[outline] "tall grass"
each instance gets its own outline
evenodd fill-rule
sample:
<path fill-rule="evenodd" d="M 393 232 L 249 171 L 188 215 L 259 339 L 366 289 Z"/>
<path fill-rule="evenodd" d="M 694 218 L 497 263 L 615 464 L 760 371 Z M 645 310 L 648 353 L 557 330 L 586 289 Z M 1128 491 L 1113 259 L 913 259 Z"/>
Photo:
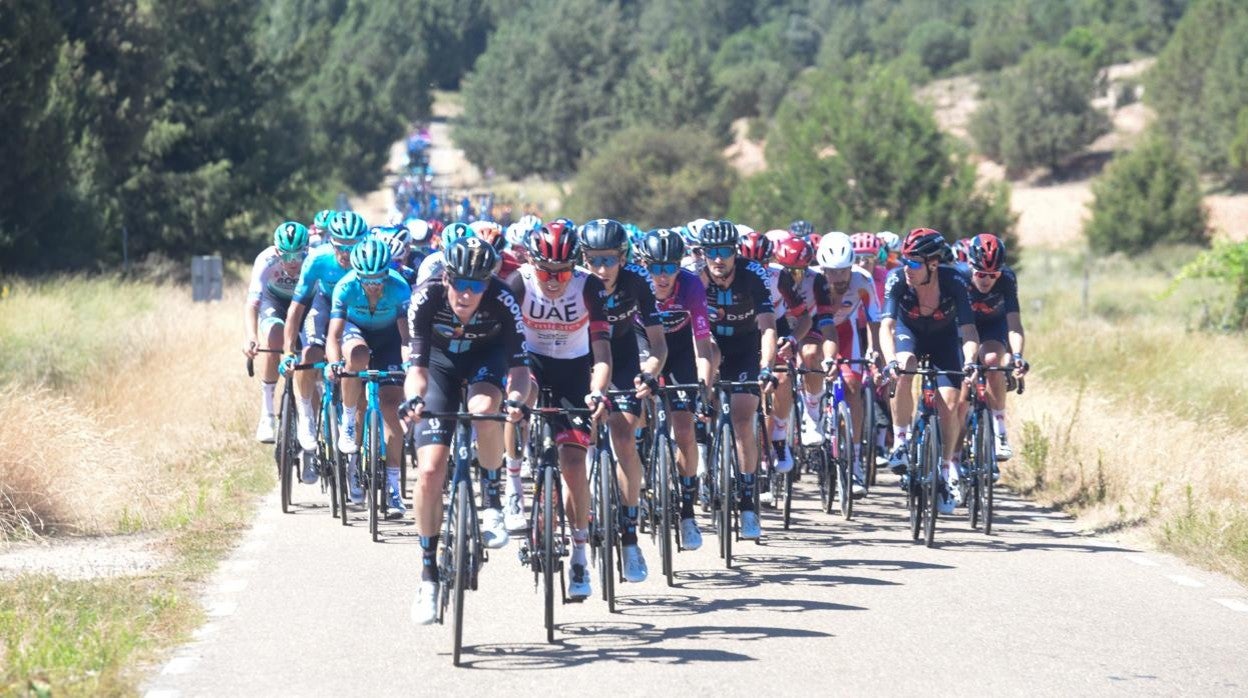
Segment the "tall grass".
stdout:
<path fill-rule="evenodd" d="M 1119 257 L 1090 261 L 1071 253 L 1039 253 L 1028 256 L 1020 281 L 1029 357 L 1036 369 L 1024 396 L 1012 398 L 1013 434 L 1018 454 L 1007 469 L 1007 481 L 1017 489 L 1079 512 L 1091 527 L 1113 529 L 1131 527 L 1147 532 L 1156 542 L 1196 562 L 1248 581 L 1248 454 L 1239 435 L 1248 424 L 1248 364 L 1241 360 L 1245 338 L 1202 330 L 1225 296 L 1212 282 L 1202 280 L 1171 289 L 1171 278 L 1196 250 L 1165 249 L 1130 260 Z"/>

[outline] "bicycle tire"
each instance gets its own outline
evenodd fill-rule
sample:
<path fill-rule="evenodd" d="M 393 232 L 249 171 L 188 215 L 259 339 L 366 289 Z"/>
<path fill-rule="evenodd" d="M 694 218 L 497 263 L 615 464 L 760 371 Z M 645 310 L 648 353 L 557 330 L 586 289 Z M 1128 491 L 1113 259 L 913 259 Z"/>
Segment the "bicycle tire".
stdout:
<path fill-rule="evenodd" d="M 541 512 L 542 540 L 541 560 L 544 602 L 544 617 L 547 643 L 554 643 L 554 585 L 555 550 L 554 531 L 555 505 L 554 494 L 555 490 L 554 469 L 550 467 L 543 467 Z"/>
<path fill-rule="evenodd" d="M 816 461 L 815 465 L 820 494 L 820 508 L 823 513 L 831 513 L 833 502 L 833 496 L 834 480 L 831 476 L 829 445 L 823 445 L 812 451 L 816 454 Z"/>
<path fill-rule="evenodd" d="M 922 481 L 919 445 L 926 434 L 919 425 L 920 432 L 914 435 L 908 448 L 908 458 L 906 487 L 907 493 L 907 500 L 912 540 L 917 541 L 921 539 L 925 502 L 925 489 Z"/>
<path fill-rule="evenodd" d="M 847 405 L 843 403 L 837 407 L 836 420 L 836 433 L 838 457 L 837 462 L 837 475 L 838 479 L 837 502 L 843 519 L 847 521 L 851 519 L 853 514 L 853 502 L 852 491 L 854 460 L 854 442 L 851 416 Z"/>
<path fill-rule="evenodd" d="M 338 512 L 342 526 L 347 526 L 349 522 L 348 508 L 349 494 L 348 458 L 337 451 L 336 436 L 339 425 L 339 416 L 331 399 L 329 406 L 325 411 L 329 423 L 327 428 L 321 431 L 324 439 L 323 447 L 330 457 L 338 485 L 338 497 L 339 505 Z"/>
<path fill-rule="evenodd" d="M 660 434 L 656 439 L 652 454 L 655 458 L 655 471 L 654 486 L 658 495 L 657 501 L 658 517 L 657 528 L 662 570 L 668 587 L 674 586 L 673 544 L 675 535 L 672 512 L 673 503 L 672 488 L 673 482 L 671 449 L 664 435 Z"/>
<path fill-rule="evenodd" d="M 598 467 L 597 495 L 600 501 L 599 512 L 602 516 L 600 527 L 600 575 L 603 587 L 602 596 L 607 603 L 609 613 L 616 613 L 615 581 L 616 565 L 619 556 L 617 530 L 619 511 L 615 501 L 614 484 L 616 465 L 608 447 L 603 447 L 598 451 L 599 469 Z"/>
<path fill-rule="evenodd" d="M 994 508 L 994 492 L 993 469 L 996 465 L 995 438 L 994 427 L 985 410 L 984 417 L 982 421 L 980 450 L 983 455 L 979 475 L 980 480 L 981 514 L 984 533 L 989 536 L 992 532 Z"/>
<path fill-rule="evenodd" d="M 287 379 L 282 393 L 279 433 L 277 441 L 278 466 L 280 485 L 281 509 L 284 514 L 290 513 L 292 506 L 293 472 L 298 460 L 297 453 L 294 397 L 292 389 L 291 380 Z"/>
<path fill-rule="evenodd" d="M 719 432 L 720 442 L 719 459 L 721 498 L 721 506 L 719 517 L 723 558 L 727 569 L 732 569 L 732 548 L 735 534 L 737 494 L 735 490 L 736 450 L 734 436 L 730 422 L 725 421 Z"/>
<path fill-rule="evenodd" d="M 978 411 L 973 411 L 965 429 L 966 435 L 964 440 L 963 459 L 964 471 L 961 475 L 959 487 L 963 489 L 963 500 L 967 509 L 967 514 L 972 530 L 978 530 L 981 517 L 982 493 L 979 475 L 979 465 L 981 457 L 981 452 L 979 446 L 979 434 L 982 424 Z"/>
<path fill-rule="evenodd" d="M 472 563 L 468 555 L 468 541 L 470 537 L 470 523 L 469 518 L 472 513 L 468 483 L 461 481 L 456 488 L 455 513 L 455 527 L 452 533 L 454 550 L 452 559 L 453 575 L 452 615 L 453 619 L 453 666 L 460 666 L 460 659 L 463 642 L 463 624 L 465 591 L 470 579 L 471 572 L 468 566 Z"/>
<path fill-rule="evenodd" d="M 782 511 L 783 529 L 788 530 L 791 524 L 792 498 L 793 485 L 791 473 L 783 473 L 780 477 L 780 486 L 783 499 L 782 502 Z"/>
<path fill-rule="evenodd" d="M 862 396 L 864 407 L 863 414 L 860 456 L 864 478 L 864 485 L 869 489 L 875 485 L 877 466 L 876 462 L 877 448 L 877 429 L 875 425 L 877 407 L 874 395 L 874 383 L 869 374 L 864 376 L 863 383 Z"/>
<path fill-rule="evenodd" d="M 380 450 L 378 440 L 380 426 L 378 413 L 370 411 L 367 417 L 367 424 L 365 435 L 367 469 L 368 473 L 368 490 L 372 496 L 369 505 L 369 524 L 371 536 L 374 542 L 380 542 L 379 521 L 381 517 L 382 497 L 381 483 L 385 481 L 380 460 Z"/>
<path fill-rule="evenodd" d="M 924 478 L 924 483 L 926 490 L 926 503 L 924 521 L 924 534 L 926 546 L 930 548 L 934 546 L 936 523 L 938 518 L 941 487 L 939 425 L 935 417 L 928 417 L 928 423 L 925 428 L 925 441 L 922 447 L 924 452 L 922 456 L 927 471 Z"/>

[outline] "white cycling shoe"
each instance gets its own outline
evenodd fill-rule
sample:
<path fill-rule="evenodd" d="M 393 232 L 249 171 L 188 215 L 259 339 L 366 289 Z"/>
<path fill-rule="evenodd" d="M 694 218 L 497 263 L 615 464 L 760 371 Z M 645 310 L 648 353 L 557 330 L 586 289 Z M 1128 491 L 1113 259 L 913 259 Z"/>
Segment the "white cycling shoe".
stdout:
<path fill-rule="evenodd" d="M 418 587 L 417 593 L 410 610 L 410 617 L 412 622 L 417 625 L 429 625 L 437 622 L 439 588 L 438 581 L 421 581 Z"/>
<path fill-rule="evenodd" d="M 680 525 L 681 537 L 681 547 L 685 550 L 697 550 L 701 547 L 703 542 L 701 533 L 695 518 L 681 519 Z"/>
<path fill-rule="evenodd" d="M 528 521 L 524 511 L 522 496 L 518 494 L 512 494 L 508 496 L 504 514 L 504 523 L 508 532 L 522 532 L 526 530 L 528 526 Z"/>
<path fill-rule="evenodd" d="M 740 538 L 747 540 L 758 540 L 761 536 L 761 527 L 758 513 L 754 511 L 742 511 L 740 515 Z"/>
<path fill-rule="evenodd" d="M 340 452 L 344 454 L 353 454 L 357 453 L 359 449 L 359 445 L 357 441 L 357 428 L 353 420 L 349 423 L 345 420 L 339 425 L 338 436 L 338 447 Z"/>
<path fill-rule="evenodd" d="M 311 419 L 302 416 L 297 418 L 297 439 L 302 449 L 306 451 L 311 451 L 317 449 L 317 437 Z"/>
<path fill-rule="evenodd" d="M 644 582 L 648 575 L 648 568 L 638 545 L 634 545 L 622 546 L 623 570 L 623 577 L 625 581 L 632 583 L 637 583 Z"/>
<path fill-rule="evenodd" d="M 481 511 L 481 533 L 483 542 L 486 548 L 497 549 L 506 546 L 510 538 L 508 531 L 504 524 L 504 516 L 502 510 L 495 508 L 488 508 Z"/>
<path fill-rule="evenodd" d="M 270 444 L 274 443 L 275 437 L 274 419 L 272 415 L 265 415 L 261 414 L 255 432 L 255 438 L 258 442 Z"/>

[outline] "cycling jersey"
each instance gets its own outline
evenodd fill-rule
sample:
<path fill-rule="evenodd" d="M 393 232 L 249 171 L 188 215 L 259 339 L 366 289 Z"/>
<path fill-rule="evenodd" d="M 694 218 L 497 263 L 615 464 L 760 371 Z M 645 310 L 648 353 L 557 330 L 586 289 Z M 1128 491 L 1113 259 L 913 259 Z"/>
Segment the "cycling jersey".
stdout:
<path fill-rule="evenodd" d="M 350 266 L 344 267 L 340 265 L 335 253 L 335 247 L 331 245 L 322 245 L 311 252 L 305 260 L 293 295 L 294 300 L 307 306 L 314 296 L 318 294 L 332 298 L 336 284 L 351 271 Z"/>
<path fill-rule="evenodd" d="M 864 313 L 868 322 L 879 323 L 881 316 L 874 282 L 869 273 L 855 266 L 851 271 L 849 286 L 845 293 L 838 299 L 834 299 L 835 293 L 830 284 L 825 284 L 830 304 L 817 309 L 822 314 L 830 314 L 833 324 L 840 325 L 858 315 L 860 310 Z"/>
<path fill-rule="evenodd" d="M 707 302 L 713 333 L 720 338 L 734 337 L 733 343 L 739 346 L 747 344 L 747 340 L 756 339 L 759 332 L 757 316 L 775 312 L 768 286 L 769 280 L 767 272 L 759 263 L 738 259 L 731 281 L 726 288 L 705 277 Z"/>
<path fill-rule="evenodd" d="M 423 285 L 433 278 L 440 278 L 445 267 L 445 262 L 443 252 L 439 250 L 431 253 L 421 260 L 416 276 L 416 281 L 415 286 Z"/>
<path fill-rule="evenodd" d="M 264 293 L 268 293 L 281 300 L 289 301 L 294 294 L 298 278 L 297 274 L 292 275 L 282 261 L 281 254 L 275 246 L 270 246 L 258 255 L 254 263 L 248 293 L 248 300 L 254 306 L 258 306 Z"/>
<path fill-rule="evenodd" d="M 675 278 L 673 291 L 667 298 L 656 301 L 657 313 L 667 335 L 692 331 L 693 339 L 705 339 L 711 336 L 711 330 L 705 285 L 697 273 L 681 268 Z M 669 338 L 669 348 L 673 341 Z"/>
<path fill-rule="evenodd" d="M 558 359 L 570 359 L 589 355 L 591 341 L 609 339 L 610 328 L 605 307 L 606 291 L 598 278 L 579 269 L 574 269 L 572 278 L 557 298 L 549 298 L 544 294 L 532 264 L 526 264 L 519 269 L 510 282 L 510 289 L 521 305 L 526 345 L 531 353 Z"/>
<path fill-rule="evenodd" d="M 415 295 L 407 315 L 411 339 L 411 361 L 414 366 L 428 367 L 433 347 L 449 354 L 464 354 L 494 346 L 502 347 L 510 367 L 527 365 L 527 355 L 523 341 L 524 326 L 517 300 L 508 288 L 499 280 L 491 278 L 477 309 L 467 323 L 462 323 L 452 310 L 445 285 L 436 280 L 420 288 Z"/>
<path fill-rule="evenodd" d="M 1005 267 L 989 291 L 982 294 L 969 279 L 966 283 L 971 307 L 977 323 L 1002 320 L 1010 313 L 1020 313 L 1017 288 L 1017 278 L 1012 269 Z"/>
<path fill-rule="evenodd" d="M 620 271 L 613 291 L 607 293 L 604 299 L 604 307 L 609 328 L 609 337 L 616 338 L 629 335 L 634 332 L 638 324 L 644 327 L 655 326 L 661 324 L 652 285 L 647 271 L 642 267 L 626 263 Z"/>
<path fill-rule="evenodd" d="M 391 269 L 398 273 L 401 278 L 409 285 L 409 288 L 415 288 L 416 282 L 417 271 L 409 266 L 401 264 L 392 264 Z"/>
<path fill-rule="evenodd" d="M 513 251 L 506 250 L 501 253 L 501 263 L 497 275 L 500 278 L 506 281 L 523 264 Z"/>
<path fill-rule="evenodd" d="M 958 326 L 974 323 L 965 281 L 953 267 L 942 265 L 936 269 L 939 296 L 938 305 L 927 313 L 921 312 L 916 291 L 909 286 L 902 267 L 890 271 L 886 284 L 884 308 L 881 317 L 901 321 L 912 330 L 919 333 L 930 334 L 954 329 Z"/>
<path fill-rule="evenodd" d="M 376 303 L 371 303 L 355 272 L 351 271 L 342 279 L 334 289 L 330 314 L 330 319 L 343 319 L 367 332 L 377 332 L 392 327 L 397 330 L 397 321 L 400 316 L 407 313 L 411 297 L 410 287 L 395 271 L 389 270 L 383 281 L 383 290 Z"/>

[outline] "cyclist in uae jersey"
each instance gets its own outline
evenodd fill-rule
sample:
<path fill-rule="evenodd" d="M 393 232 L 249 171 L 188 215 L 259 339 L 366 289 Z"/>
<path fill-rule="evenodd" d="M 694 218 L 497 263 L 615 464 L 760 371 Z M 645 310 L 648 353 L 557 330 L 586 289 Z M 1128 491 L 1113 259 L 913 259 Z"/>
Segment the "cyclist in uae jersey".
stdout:
<path fill-rule="evenodd" d="M 331 244 L 320 246 L 306 257 L 286 316 L 283 341 L 286 364 L 295 364 L 297 351 L 301 352 L 301 361 L 305 363 L 323 362 L 325 355 L 325 338 L 329 322 L 330 308 L 334 286 L 351 270 L 350 253 L 367 233 L 368 225 L 360 215 L 349 211 L 336 213 L 327 226 Z M 308 451 L 316 449 L 317 439 L 312 424 L 312 400 L 316 390 L 316 377 L 313 371 L 300 371 L 295 374 L 296 411 L 298 416 L 297 434 L 301 447 Z"/>
<path fill-rule="evenodd" d="M 968 247 L 968 267 L 966 271 L 970 303 L 980 341 L 980 361 L 989 366 L 1014 366 L 1016 376 L 1021 377 L 1029 368 L 1024 356 L 1025 336 L 1021 318 L 1016 274 L 1005 263 L 1005 246 L 996 235 L 982 234 L 972 238 Z M 1013 455 L 1007 436 L 1005 419 L 1006 383 L 1004 375 L 998 372 L 988 374 L 987 400 L 993 415 L 997 460 L 1007 460 Z M 964 399 L 963 408 L 969 407 Z"/>
<path fill-rule="evenodd" d="M 772 369 L 776 354 L 775 314 L 771 301 L 766 269 L 755 262 L 736 259 L 739 237 L 735 224 L 722 219 L 704 225 L 699 232 L 700 252 L 707 264 L 702 276 L 707 289 L 707 302 L 713 331 L 720 349 L 719 375 L 725 380 L 742 382 L 757 380 L 765 391 L 773 391 L 775 381 Z M 757 539 L 762 535 L 758 514 L 754 509 L 753 491 L 759 460 L 754 430 L 759 397 L 756 391 L 748 389 L 733 389 L 731 397 L 730 414 L 737 437 L 736 449 L 742 473 L 738 492 L 741 515 L 741 538 Z"/>
<path fill-rule="evenodd" d="M 622 223 L 609 219 L 597 219 L 583 224 L 578 231 L 585 268 L 603 283 L 606 294 L 604 303 L 611 340 L 612 370 L 612 388 L 617 391 L 636 391 L 613 399 L 615 408 L 608 418 L 612 449 L 616 457 L 621 500 L 620 525 L 622 576 L 628 582 L 640 582 L 646 579 L 648 570 L 637 540 L 637 526 L 642 478 L 641 460 L 637 450 L 636 434 L 640 413 L 640 399 L 649 396 L 667 356 L 665 336 L 658 314 L 649 276 L 643 267 L 627 263 L 629 232 Z"/>
<path fill-rule="evenodd" d="M 410 287 L 389 266 L 389 251 L 387 243 L 370 236 L 354 248 L 351 254 L 352 269 L 336 286 L 333 293 L 326 343 L 326 353 L 331 376 L 344 369 L 351 372 L 367 370 L 399 371 L 408 345 L 408 330 L 405 320 L 410 300 Z M 403 396 L 396 378 L 380 382 L 380 393 L 389 501 L 388 518 L 401 518 L 405 511 L 399 486 L 403 431 L 399 421 L 398 408 Z M 337 439 L 339 450 L 345 454 L 357 453 L 359 446 L 358 408 L 363 396 L 363 388 L 358 378 L 342 379 L 341 395 L 343 408 Z M 350 481 L 350 495 L 356 503 L 364 501 L 354 477 Z"/>
<path fill-rule="evenodd" d="M 269 350 L 260 357 L 262 390 L 261 411 L 256 430 L 256 439 L 263 443 L 272 443 L 274 439 L 274 398 L 278 362 L 277 353 L 282 349 L 282 328 L 302 263 L 308 252 L 309 234 L 306 227 L 294 221 L 286 221 L 274 230 L 274 244 L 259 254 L 254 262 L 245 310 L 245 337 L 243 352 L 250 359 L 254 359 L 261 348 Z M 304 478 L 309 477 L 305 469 Z"/>
<path fill-rule="evenodd" d="M 687 385 L 698 383 L 706 387 L 712 382 L 714 345 L 712 340 L 705 287 L 698 274 L 680 267 L 687 249 L 680 234 L 670 229 L 656 229 L 647 233 L 639 243 L 641 257 L 653 282 L 658 314 L 666 336 L 668 355 L 664 367 L 664 376 L 672 385 Z M 700 548 L 703 540 L 695 518 L 694 506 L 700 458 L 693 413 L 696 397 L 694 392 L 679 391 L 672 395 L 670 421 L 676 450 L 681 496 L 681 548 L 692 550 Z"/>
<path fill-rule="evenodd" d="M 889 464 L 897 474 L 905 471 L 907 463 L 906 444 L 913 416 L 912 376 L 898 376 L 896 370 L 899 366 L 913 371 L 919 356 L 928 355 L 934 368 L 958 372 L 973 364 L 978 354 L 978 337 L 964 280 L 955 269 L 939 264 L 945 253 L 946 242 L 940 232 L 920 227 L 910 232 L 902 246 L 902 266 L 890 273 L 887 281 L 880 336 L 882 352 L 887 363 L 885 377 L 897 378 L 897 391 L 892 405 L 895 445 Z M 958 471 L 952 465 L 953 452 L 957 449 L 955 415 L 960 389 L 950 378 L 942 376 L 938 381 L 936 400 L 943 447 L 942 464 L 947 485 L 940 501 L 942 512 L 951 513 Z"/>
<path fill-rule="evenodd" d="M 519 408 L 530 387 L 528 359 L 523 342 L 523 325 L 518 302 L 508 288 L 491 274 L 499 261 L 495 249 L 478 238 L 461 238 L 446 249 L 444 274 L 417 290 L 407 317 L 411 342 L 410 364 L 405 385 L 407 419 L 417 420 L 415 428 L 420 471 L 414 502 L 422 552 L 421 582 L 411 615 L 417 624 L 430 624 L 437 618 L 439 583 L 436 561 L 442 515 L 442 493 L 454 424 L 452 420 L 422 418 L 422 413 L 459 411 L 461 390 L 466 386 L 467 403 L 464 409 L 475 414 L 498 413 L 505 389 L 512 421 L 520 419 Z M 474 422 L 476 458 L 485 470 L 485 506 L 481 512 L 482 541 L 489 548 L 500 548 L 508 542 L 498 487 L 503 459 L 503 426 L 497 422 Z"/>
<path fill-rule="evenodd" d="M 531 232 L 526 241 L 531 262 L 521 267 L 509 284 L 521 307 L 527 349 L 536 383 L 549 391 L 553 406 L 579 407 L 585 404 L 595 410 L 595 420 L 605 417 L 607 405 L 604 392 L 610 386 L 612 358 L 610 332 L 605 305 L 606 292 L 600 279 L 573 266 L 580 256 L 575 227 L 558 219 Z M 585 548 L 588 537 L 590 498 L 586 453 L 590 440 L 590 425 L 585 419 L 564 417 L 553 421 L 560 466 L 568 497 L 567 515 L 574 531 L 568 594 L 571 598 L 584 599 L 591 593 Z M 529 399 L 534 402 L 538 396 L 534 390 Z"/>

